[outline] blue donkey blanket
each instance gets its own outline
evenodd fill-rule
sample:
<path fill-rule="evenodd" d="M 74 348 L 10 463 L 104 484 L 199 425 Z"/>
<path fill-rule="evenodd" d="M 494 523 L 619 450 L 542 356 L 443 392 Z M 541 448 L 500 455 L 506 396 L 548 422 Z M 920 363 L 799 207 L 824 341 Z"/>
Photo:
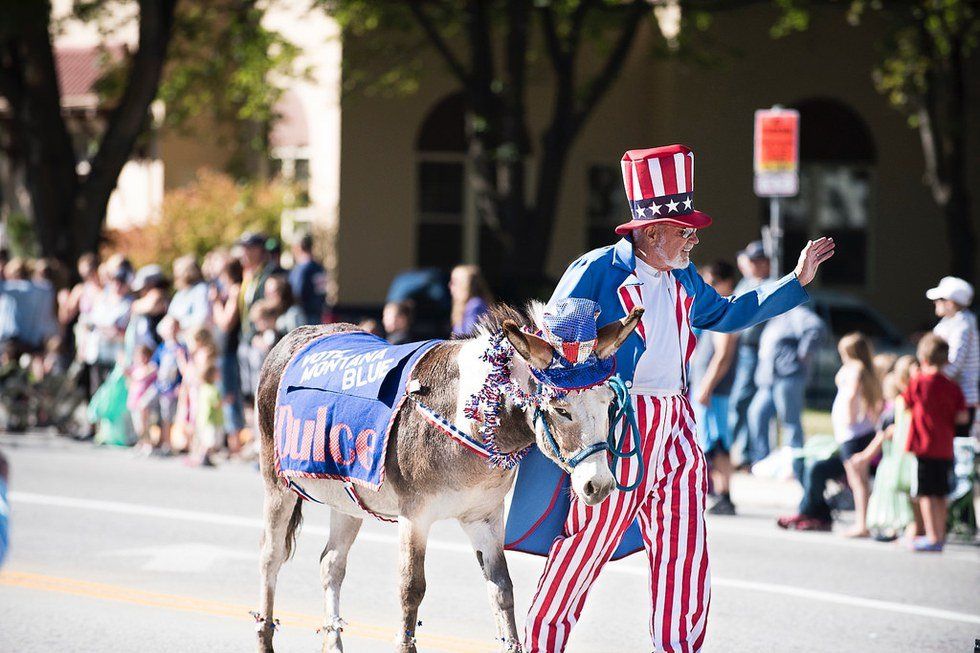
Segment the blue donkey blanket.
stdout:
<path fill-rule="evenodd" d="M 377 491 L 383 481 L 385 456 L 389 432 L 398 410 L 406 396 L 406 388 L 413 369 L 422 356 L 441 341 L 436 340 L 393 346 L 377 336 L 359 331 L 325 335 L 312 341 L 293 356 L 280 379 L 275 410 L 274 441 L 279 475 L 286 477 L 326 478 L 350 481 Z"/>

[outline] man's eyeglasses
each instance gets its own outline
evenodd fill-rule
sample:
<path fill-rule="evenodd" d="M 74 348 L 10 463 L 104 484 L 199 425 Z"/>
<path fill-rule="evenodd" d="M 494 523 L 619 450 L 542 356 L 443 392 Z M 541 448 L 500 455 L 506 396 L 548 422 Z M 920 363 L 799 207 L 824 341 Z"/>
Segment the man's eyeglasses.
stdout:
<path fill-rule="evenodd" d="M 686 240 L 686 239 L 690 239 L 694 237 L 697 233 L 698 229 L 689 227 L 681 229 L 679 233 L 682 238 Z"/>

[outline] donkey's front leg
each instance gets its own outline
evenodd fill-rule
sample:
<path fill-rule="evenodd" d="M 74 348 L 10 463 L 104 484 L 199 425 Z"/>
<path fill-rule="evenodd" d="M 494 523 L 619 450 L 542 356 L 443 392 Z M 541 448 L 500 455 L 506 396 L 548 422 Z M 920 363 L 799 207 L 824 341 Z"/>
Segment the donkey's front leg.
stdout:
<path fill-rule="evenodd" d="M 401 633 L 396 637 L 396 652 L 401 653 L 417 653 L 415 641 L 415 630 L 417 625 L 418 608 L 423 598 L 426 587 L 424 572 L 424 562 L 428 533 L 432 522 L 426 519 L 414 519 L 403 516 L 399 518 L 400 552 L 400 589 L 403 618 Z"/>
<path fill-rule="evenodd" d="M 343 653 L 341 634 L 344 623 L 340 616 L 340 591 L 345 576 L 348 554 L 362 524 L 361 519 L 343 514 L 336 510 L 331 510 L 329 539 L 321 555 L 320 564 L 320 574 L 325 593 L 325 623 L 322 629 L 324 633 L 323 653 Z"/>
<path fill-rule="evenodd" d="M 522 650 L 515 620 L 514 609 L 513 588 L 503 549 L 503 511 L 502 507 L 497 513 L 483 520 L 468 522 L 460 522 L 475 550 L 478 562 L 486 579 L 491 607 L 496 621 L 498 638 L 502 643 L 502 651 L 509 653 L 518 653 Z"/>

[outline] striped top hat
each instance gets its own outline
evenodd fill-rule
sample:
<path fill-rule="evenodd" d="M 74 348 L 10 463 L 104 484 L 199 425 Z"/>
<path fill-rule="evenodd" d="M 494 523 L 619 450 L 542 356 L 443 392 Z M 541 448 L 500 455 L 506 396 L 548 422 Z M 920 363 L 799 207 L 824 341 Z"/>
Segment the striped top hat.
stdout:
<path fill-rule="evenodd" d="M 615 358 L 611 356 L 600 360 L 595 351 L 598 337 L 597 324 L 600 308 L 596 302 L 588 299 L 571 297 L 546 307 L 542 318 L 543 336 L 556 352 L 551 365 L 543 370 L 531 368 L 532 373 L 541 383 L 565 390 L 583 389 L 605 382 L 613 373 L 615 366 Z"/>
<path fill-rule="evenodd" d="M 625 235 L 636 229 L 660 222 L 670 222 L 686 227 L 701 228 L 709 226 L 712 221 L 710 217 L 694 209 L 694 153 L 686 146 L 678 144 L 654 148 L 626 151 L 621 162 L 625 188 L 633 219 L 616 227 L 616 234 Z"/>

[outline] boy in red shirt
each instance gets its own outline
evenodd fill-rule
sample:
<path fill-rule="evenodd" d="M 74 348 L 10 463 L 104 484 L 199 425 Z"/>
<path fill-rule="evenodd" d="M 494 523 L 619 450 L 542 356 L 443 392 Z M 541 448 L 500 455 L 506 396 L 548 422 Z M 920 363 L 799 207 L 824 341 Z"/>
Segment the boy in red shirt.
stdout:
<path fill-rule="evenodd" d="M 914 551 L 942 551 L 945 537 L 947 504 L 946 497 L 950 490 L 949 481 L 953 460 L 953 441 L 956 425 L 965 423 L 968 418 L 964 395 L 958 385 L 940 371 L 948 362 L 949 347 L 945 341 L 933 334 L 928 334 L 919 341 L 916 354 L 921 370 L 912 379 L 902 396 L 912 415 L 907 447 L 917 458 L 917 476 L 913 493 L 922 515 L 926 533 L 925 538 L 917 538 L 913 544 Z"/>

